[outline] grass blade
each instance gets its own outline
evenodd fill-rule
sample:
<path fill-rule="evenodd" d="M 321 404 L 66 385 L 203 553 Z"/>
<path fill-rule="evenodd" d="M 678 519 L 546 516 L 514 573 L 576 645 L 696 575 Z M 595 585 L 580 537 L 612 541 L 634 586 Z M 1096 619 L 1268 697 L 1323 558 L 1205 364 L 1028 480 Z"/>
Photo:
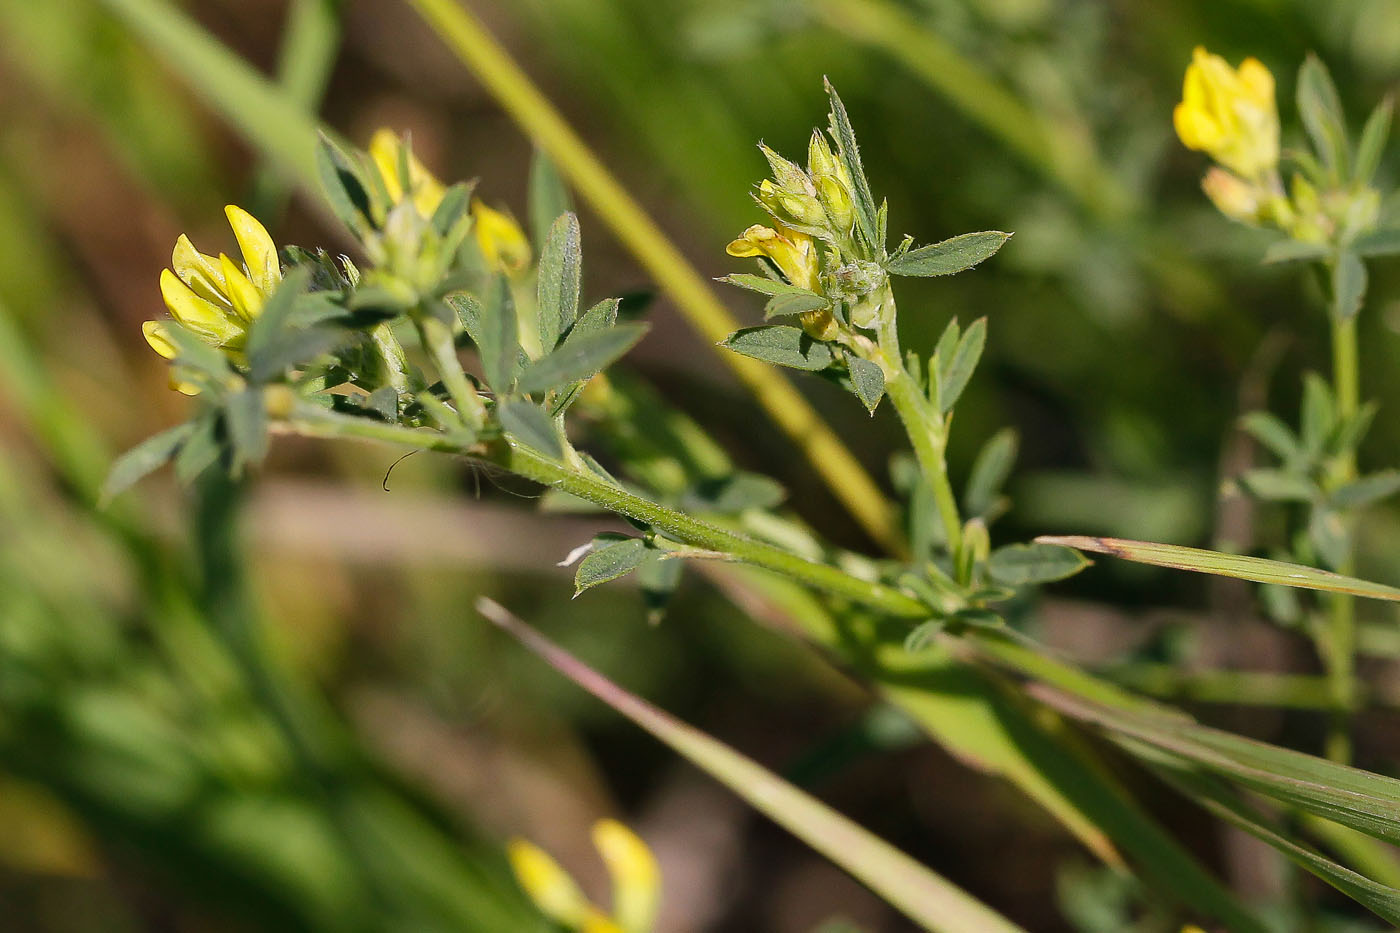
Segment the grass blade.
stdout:
<path fill-rule="evenodd" d="M 823 804 L 714 738 L 689 726 L 626 691 L 557 646 L 496 603 L 483 598 L 477 602 L 477 610 L 560 672 L 720 781 L 761 812 L 835 862 L 923 927 L 942 933 L 1017 933 L 1020 928 L 949 882 Z"/>
<path fill-rule="evenodd" d="M 1247 556 L 1234 555 L 1197 548 L 1105 537 L 1079 536 L 1041 536 L 1037 541 L 1120 558 L 1131 561 L 1175 569 L 1236 578 L 1261 583 L 1338 593 L 1383 600 L 1400 601 L 1400 589 L 1297 564 Z"/>

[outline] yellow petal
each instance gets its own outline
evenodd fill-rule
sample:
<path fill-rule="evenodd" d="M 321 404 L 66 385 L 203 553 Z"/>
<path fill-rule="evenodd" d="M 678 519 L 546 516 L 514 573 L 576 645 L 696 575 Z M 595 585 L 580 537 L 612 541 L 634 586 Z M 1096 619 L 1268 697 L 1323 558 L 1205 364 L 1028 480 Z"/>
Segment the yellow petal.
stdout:
<path fill-rule="evenodd" d="M 175 320 L 203 339 L 216 345 L 223 345 L 241 338 L 243 331 L 223 309 L 198 296 L 170 270 L 162 270 L 160 287 L 166 306 Z"/>
<path fill-rule="evenodd" d="M 490 268 L 510 274 L 518 273 L 528 267 L 532 258 L 532 251 L 528 239 L 520 226 L 510 215 L 492 208 L 478 199 L 473 199 L 470 209 L 474 220 L 474 234 L 478 245 Z"/>
<path fill-rule="evenodd" d="M 1242 62 L 1238 73 L 1243 86 L 1256 103 L 1263 105 L 1274 106 L 1275 80 L 1268 68 L 1255 58 L 1249 57 Z"/>
<path fill-rule="evenodd" d="M 403 197 L 403 188 L 400 182 L 399 161 L 400 140 L 397 135 L 387 128 L 379 128 L 373 135 L 369 144 L 368 151 L 382 179 L 391 202 L 397 203 Z"/>
<path fill-rule="evenodd" d="M 1221 140 L 1222 135 L 1219 125 L 1201 109 L 1190 106 L 1184 102 L 1177 105 L 1173 112 L 1173 123 L 1178 136 L 1183 144 L 1190 149 L 1201 151 L 1208 151 L 1217 147 Z"/>
<path fill-rule="evenodd" d="M 384 181 L 385 188 L 392 202 L 397 203 L 405 197 L 400 170 L 400 160 L 404 147 L 403 141 L 389 129 L 381 128 L 372 135 L 369 147 L 369 154 Z M 412 200 L 417 211 L 425 219 L 431 218 L 445 195 L 445 187 L 422 163 L 410 150 L 407 154 L 409 187 Z"/>
<path fill-rule="evenodd" d="M 239 245 L 242 256 L 252 283 L 264 296 L 270 295 L 281 281 L 281 274 L 276 245 L 262 224 L 248 212 L 234 205 L 227 205 L 225 211 Z"/>
<path fill-rule="evenodd" d="M 655 857 L 645 843 L 625 825 L 615 820 L 605 819 L 597 822 L 592 831 L 594 844 L 604 859 L 613 882 L 613 916 L 626 933 L 650 933 L 654 925 L 660 898 L 660 873 Z"/>
<path fill-rule="evenodd" d="M 530 843 L 519 839 L 508 842 L 507 855 L 513 871 L 522 888 L 543 913 L 557 922 L 575 929 L 582 927 L 597 912 L 573 880 L 547 853 Z"/>
<path fill-rule="evenodd" d="M 199 296 L 216 304 L 232 307 L 226 295 L 223 274 L 217 258 L 200 253 L 183 233 L 178 239 L 172 254 L 172 267 L 177 276 Z"/>
<path fill-rule="evenodd" d="M 579 928 L 580 933 L 632 933 L 623 927 L 618 925 L 614 920 L 599 913 L 595 913 L 587 919 L 585 923 Z"/>
<path fill-rule="evenodd" d="M 176 348 L 165 333 L 169 325 L 167 321 L 143 321 L 142 329 L 144 337 L 153 350 L 166 359 L 173 359 L 177 353 Z"/>
<path fill-rule="evenodd" d="M 250 322 L 261 312 L 264 299 L 252 282 L 228 255 L 221 254 L 219 258 L 222 272 L 225 279 L 227 293 L 232 304 L 233 311 L 245 322 Z"/>

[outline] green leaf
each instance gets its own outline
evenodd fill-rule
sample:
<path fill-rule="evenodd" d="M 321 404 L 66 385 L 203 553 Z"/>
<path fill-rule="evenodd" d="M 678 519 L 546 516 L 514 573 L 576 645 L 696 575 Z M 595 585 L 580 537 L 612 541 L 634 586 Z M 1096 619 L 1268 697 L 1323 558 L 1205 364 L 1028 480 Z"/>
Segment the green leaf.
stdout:
<path fill-rule="evenodd" d="M 806 371 L 820 371 L 830 366 L 834 360 L 830 350 L 825 344 L 815 340 L 799 328 L 783 325 L 766 325 L 741 329 L 728 336 L 720 345 L 746 356 L 763 361 Z"/>
<path fill-rule="evenodd" d="M 1299 70 L 1297 89 L 1297 106 L 1306 130 L 1324 164 L 1339 180 L 1346 177 L 1349 157 L 1345 115 L 1334 84 L 1326 67 L 1316 55 L 1310 53 Z"/>
<path fill-rule="evenodd" d="M 971 378 L 984 349 L 987 329 L 986 318 L 982 317 L 973 322 L 959 340 L 946 369 L 940 368 L 938 398 L 940 411 L 945 414 L 952 410 Z"/>
<path fill-rule="evenodd" d="M 1359 311 L 1362 305 L 1367 287 L 1368 276 L 1364 262 L 1354 251 L 1344 250 L 1337 257 L 1332 267 L 1331 282 L 1333 300 L 1332 305 L 1333 314 L 1340 320 L 1349 320 Z"/>
<path fill-rule="evenodd" d="M 102 487 L 98 502 L 103 507 L 114 498 L 171 460 L 195 430 L 194 422 L 186 422 L 165 430 L 144 440 L 119 457 L 113 464 Z"/>
<path fill-rule="evenodd" d="M 993 580 L 1004 585 L 1014 587 L 1057 581 L 1073 575 L 1091 564 L 1078 550 L 1041 542 L 1029 544 L 1014 544 L 1000 548 L 993 552 L 988 560 L 987 570 Z"/>
<path fill-rule="evenodd" d="M 1017 431 L 1012 428 L 1004 428 L 992 436 L 979 451 L 971 470 L 964 495 L 964 505 L 969 515 L 975 517 L 984 517 L 993 511 L 1002 488 L 1008 477 L 1016 459 L 1019 444 Z"/>
<path fill-rule="evenodd" d="M 773 509 L 786 498 L 786 491 L 780 483 L 763 475 L 741 471 L 716 480 L 703 481 L 685 496 L 686 507 L 699 511 L 706 511 L 724 514 L 734 514 L 751 509 Z"/>
<path fill-rule="evenodd" d="M 549 231 L 558 218 L 574 210 L 571 195 L 552 160 L 542 149 L 536 148 L 530 166 L 527 197 L 527 213 L 536 255 L 542 254 Z"/>
<path fill-rule="evenodd" d="M 369 194 L 361 178 L 360 170 L 353 159 L 325 134 L 321 132 L 316 152 L 316 166 L 322 191 L 336 217 L 351 230 L 360 230 L 369 224 L 372 213 Z"/>
<path fill-rule="evenodd" d="M 831 304 L 830 300 L 814 293 L 800 291 L 777 295 L 770 299 L 765 306 L 765 320 L 776 316 L 797 314 L 829 308 Z"/>
<path fill-rule="evenodd" d="M 233 472 L 238 473 L 246 465 L 259 463 L 265 457 L 269 447 L 268 422 L 262 389 L 251 388 L 228 396 L 224 406 L 225 421 L 233 453 Z"/>
<path fill-rule="evenodd" d="M 1379 408 L 1377 401 L 1369 401 L 1361 406 L 1356 413 L 1336 426 L 1329 441 L 1325 445 L 1326 450 L 1333 455 L 1355 451 L 1369 431 Z"/>
<path fill-rule="evenodd" d="M 1307 530 L 1308 539 L 1321 563 L 1329 567 L 1338 568 L 1345 564 L 1350 554 L 1351 546 L 1350 536 L 1339 515 L 1331 509 L 1321 505 L 1311 508 Z"/>
<path fill-rule="evenodd" d="M 929 277 L 955 274 L 971 268 L 994 255 L 1012 235 L 997 231 L 986 231 L 960 235 L 937 243 L 916 248 L 889 262 L 886 267 L 891 274 L 906 276 Z"/>
<path fill-rule="evenodd" d="M 1041 536 L 1036 541 L 1117 557 L 1136 562 L 1175 569 L 1306 589 L 1340 593 L 1383 600 L 1400 601 L 1400 589 L 1297 564 L 1181 546 L 1103 537 L 1077 536 Z"/>
<path fill-rule="evenodd" d="M 520 358 L 519 340 L 514 302 L 508 279 L 502 274 L 495 274 L 484 288 L 484 301 L 478 301 L 467 293 L 458 293 L 448 296 L 446 302 L 455 311 L 468 335 L 477 346 L 487 384 L 499 395 L 510 394 Z"/>
<path fill-rule="evenodd" d="M 1362 507 L 1386 499 L 1400 490 L 1400 470 L 1387 470 L 1366 476 L 1346 484 L 1333 491 L 1330 496 L 1330 501 L 1337 509 L 1352 509 Z"/>
<path fill-rule="evenodd" d="M 930 379 L 936 374 L 946 372 L 951 364 L 952 358 L 957 348 L 961 334 L 960 323 L 954 315 L 946 324 L 935 347 L 930 368 Z"/>
<path fill-rule="evenodd" d="M 1240 427 L 1262 444 L 1286 464 L 1301 462 L 1304 458 L 1303 449 L 1296 435 L 1281 419 L 1269 412 L 1256 411 L 1245 414 L 1240 420 Z"/>
<path fill-rule="evenodd" d="M 882 254 L 884 244 L 880 236 L 880 225 L 879 215 L 864 172 L 856 138 L 845 107 L 831 82 L 824 78 L 824 85 L 830 100 L 829 127 L 830 133 L 836 145 L 838 157 L 842 160 L 851 178 L 852 188 L 851 194 L 859 231 L 874 255 Z"/>
<path fill-rule="evenodd" d="M 566 341 L 612 328 L 617 324 L 620 299 L 610 298 L 599 302 L 582 313 L 569 332 Z"/>
<path fill-rule="evenodd" d="M 873 413 L 884 395 L 885 389 L 885 377 L 882 369 L 877 363 L 850 355 L 848 362 L 850 380 L 855 392 L 869 412 Z"/>
<path fill-rule="evenodd" d="M 174 466 L 177 481 L 185 485 L 190 484 L 218 461 L 224 451 L 219 435 L 219 418 L 217 409 L 212 409 L 194 423 L 194 431 L 181 447 L 175 459 Z"/>
<path fill-rule="evenodd" d="M 582 271 L 581 234 L 577 217 L 571 213 L 566 213 L 555 220 L 551 227 L 540 255 L 538 270 L 538 300 L 539 330 L 542 348 L 547 352 L 555 347 L 560 336 L 572 326 L 578 314 Z"/>
<path fill-rule="evenodd" d="M 734 273 L 715 280 L 772 297 L 781 295 L 796 294 L 815 295 L 814 292 L 770 277 L 751 273 Z"/>
<path fill-rule="evenodd" d="M 547 414 L 537 406 L 525 400 L 508 399 L 497 403 L 497 415 L 502 427 L 511 437 L 530 448 L 558 459 L 563 457 L 562 442 L 553 422 Z"/>
<path fill-rule="evenodd" d="M 517 378 L 515 391 L 526 394 L 537 394 L 591 377 L 627 353 L 648 331 L 649 325 L 642 323 L 631 323 L 582 334 L 571 333 L 568 339 L 553 352 L 526 365 Z"/>
<path fill-rule="evenodd" d="M 1307 372 L 1304 377 L 1300 437 L 1304 449 L 1310 460 L 1315 460 L 1323 454 L 1329 439 L 1337 428 L 1334 402 L 1331 390 L 1327 383 L 1316 372 Z"/>
<path fill-rule="evenodd" d="M 1391 227 L 1378 229 L 1361 235 L 1352 242 L 1351 248 L 1357 255 L 1365 257 L 1387 256 L 1400 254 L 1400 227 Z"/>
<path fill-rule="evenodd" d="M 1384 149 L 1390 135 L 1393 112 L 1393 99 L 1387 96 L 1372 110 L 1363 129 L 1357 151 L 1355 169 L 1353 175 L 1354 182 L 1360 186 L 1369 186 L 1380 164 Z"/>
<path fill-rule="evenodd" d="M 496 604 L 484 598 L 477 603 L 478 610 L 561 673 L 718 780 L 742 799 L 848 872 L 920 926 L 936 933 L 1020 933 L 1020 928 L 936 874 L 827 806 L 728 746 L 629 693 L 553 643 Z"/>
<path fill-rule="evenodd" d="M 609 541 L 600 546 L 598 540 L 580 563 L 575 576 L 575 596 L 587 589 L 622 577 L 636 569 L 647 556 L 646 542 L 640 538 L 624 538 L 620 540 L 610 540 L 601 537 L 600 541 Z"/>
<path fill-rule="evenodd" d="M 1325 259 L 1329 251 L 1327 245 L 1296 240 L 1290 238 L 1276 241 L 1268 246 L 1261 261 L 1265 264 L 1274 264 Z"/>
<path fill-rule="evenodd" d="M 1320 496 L 1320 491 L 1311 479 L 1301 474 L 1279 469 L 1253 469 L 1245 472 L 1239 479 L 1249 492 L 1258 498 L 1271 501 L 1287 501 L 1310 502 Z"/>
<path fill-rule="evenodd" d="M 311 270 L 301 267 L 290 271 L 265 304 L 259 314 L 249 325 L 245 350 L 249 362 L 251 381 L 262 383 L 283 375 L 288 368 L 317 354 L 342 336 L 328 329 L 297 332 L 291 328 L 293 312 L 310 280 Z M 303 341 L 297 338 L 312 334 L 316 339 Z"/>

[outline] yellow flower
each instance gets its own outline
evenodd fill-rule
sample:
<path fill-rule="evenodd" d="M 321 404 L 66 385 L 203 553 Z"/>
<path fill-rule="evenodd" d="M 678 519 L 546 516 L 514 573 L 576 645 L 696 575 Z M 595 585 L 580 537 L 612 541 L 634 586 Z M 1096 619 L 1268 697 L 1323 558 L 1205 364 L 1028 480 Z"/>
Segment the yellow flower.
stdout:
<path fill-rule="evenodd" d="M 596 823 L 592 831 L 593 841 L 603 858 L 613 882 L 613 910 L 610 914 L 590 902 L 570 875 L 542 850 L 524 840 L 513 840 L 508 844 L 507 854 L 513 871 L 521 886 L 543 913 L 552 920 L 579 933 L 651 933 L 659 904 L 660 875 L 654 856 L 644 842 L 619 821 L 605 819 Z"/>
<path fill-rule="evenodd" d="M 1219 167 L 1211 167 L 1202 180 L 1202 189 L 1215 206 L 1227 217 L 1247 224 L 1259 221 L 1264 204 L 1260 187 L 1244 181 L 1237 176 Z"/>
<path fill-rule="evenodd" d="M 400 161 L 405 154 L 403 141 L 389 129 L 381 128 L 372 135 L 368 151 L 382 179 L 391 202 L 397 204 L 406 197 L 400 171 Z M 408 194 L 419 214 L 426 219 L 431 218 L 445 195 L 445 187 L 417 158 L 412 152 L 408 151 L 406 155 L 409 190 Z"/>
<path fill-rule="evenodd" d="M 740 237 L 727 245 L 726 251 L 729 255 L 741 258 L 768 257 L 792 285 L 818 292 L 819 269 L 814 239 L 810 236 L 780 225 L 779 230 L 761 225 L 752 225 Z"/>
<path fill-rule="evenodd" d="M 1260 180 L 1275 171 L 1279 158 L 1279 120 L 1275 100 L 1275 82 L 1269 70 L 1255 58 L 1246 58 L 1236 70 L 1222 58 L 1197 47 L 1186 73 L 1182 100 L 1174 110 L 1173 119 L 1177 134 L 1188 148 L 1209 153 L 1215 160 L 1247 181 Z"/>
<path fill-rule="evenodd" d="M 532 252 L 528 239 L 519 225 L 509 214 L 493 209 L 478 199 L 474 199 L 470 208 L 475 224 L 474 231 L 477 243 L 490 268 L 513 276 L 529 268 L 532 258 Z"/>
<path fill-rule="evenodd" d="M 818 261 L 816 241 L 808 235 L 779 224 L 778 229 L 760 225 L 752 225 L 737 239 L 728 244 L 726 251 L 729 255 L 741 258 L 768 257 L 791 285 L 820 293 L 820 269 Z M 816 339 L 829 339 L 835 334 L 836 324 L 829 310 L 817 310 L 798 314 L 803 330 Z"/>
<path fill-rule="evenodd" d="M 173 321 L 147 321 L 142 331 L 150 347 L 169 360 L 177 354 L 168 332 L 177 325 L 213 346 L 236 351 L 245 344 L 248 325 L 261 311 L 266 300 L 282 280 L 276 245 L 264 227 L 251 214 L 232 204 L 224 208 L 244 261 L 240 264 L 223 253 L 216 257 L 199 252 L 185 235 L 179 237 L 172 253 L 172 269 L 163 270 L 160 279 L 161 294 Z M 177 386 L 188 394 L 194 394 L 193 387 L 184 382 Z"/>

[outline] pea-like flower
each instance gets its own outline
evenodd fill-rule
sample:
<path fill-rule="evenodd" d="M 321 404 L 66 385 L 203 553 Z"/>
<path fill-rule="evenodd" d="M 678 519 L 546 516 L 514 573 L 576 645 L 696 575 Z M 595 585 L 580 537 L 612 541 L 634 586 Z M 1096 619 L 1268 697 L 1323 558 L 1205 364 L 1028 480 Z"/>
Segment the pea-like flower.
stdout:
<path fill-rule="evenodd" d="M 569 929 L 583 933 L 651 933 L 655 923 L 660 894 L 660 873 L 654 856 L 645 843 L 623 824 L 615 820 L 606 819 L 596 822 L 592 831 L 594 845 L 602 856 L 612 880 L 613 907 L 610 913 L 589 901 L 572 877 L 546 852 L 525 840 L 511 840 L 507 852 L 514 874 L 523 889 L 546 916 Z"/>
<path fill-rule="evenodd" d="M 527 270 L 531 266 L 532 252 L 529 241 L 519 224 L 508 214 L 490 207 L 479 199 L 474 199 L 470 208 L 474 223 L 474 233 L 477 244 L 489 267 L 513 277 Z"/>
<path fill-rule="evenodd" d="M 241 252 L 241 264 L 223 253 L 216 257 L 199 252 L 185 234 L 179 237 L 172 253 L 172 269 L 163 270 L 160 280 L 161 293 L 172 320 L 145 321 L 142 329 L 147 341 L 156 352 L 170 360 L 177 352 L 167 329 L 178 326 L 211 345 L 236 354 L 244 345 L 249 324 L 261 311 L 267 298 L 275 291 L 282 279 L 276 245 L 262 224 L 240 207 L 229 205 L 224 209 Z M 177 387 L 188 394 L 195 394 L 192 386 L 181 383 Z"/>
<path fill-rule="evenodd" d="M 446 188 L 405 145 L 400 137 L 387 128 L 381 128 L 375 132 L 370 141 L 368 152 L 380 176 L 392 204 L 398 204 L 406 198 L 411 200 L 420 216 L 426 219 L 431 218 L 445 195 Z M 408 192 L 404 187 L 401 166 L 405 161 L 407 166 Z"/>
<path fill-rule="evenodd" d="M 1279 159 L 1279 120 L 1275 99 L 1275 83 L 1271 72 L 1255 58 L 1246 58 L 1236 70 L 1222 58 L 1197 46 L 1185 77 L 1182 101 L 1175 108 L 1173 118 L 1178 136 L 1188 148 L 1206 152 L 1222 165 L 1247 181 L 1262 181 L 1276 170 Z"/>
<path fill-rule="evenodd" d="M 820 271 L 816 241 L 809 235 L 779 224 L 777 229 L 761 225 L 750 226 L 740 237 L 727 245 L 726 251 L 729 255 L 740 258 L 768 258 L 789 284 L 821 294 Z M 822 309 L 803 313 L 798 316 L 802 327 L 808 334 L 817 339 L 830 339 L 835 333 L 836 325 L 830 310 Z"/>

